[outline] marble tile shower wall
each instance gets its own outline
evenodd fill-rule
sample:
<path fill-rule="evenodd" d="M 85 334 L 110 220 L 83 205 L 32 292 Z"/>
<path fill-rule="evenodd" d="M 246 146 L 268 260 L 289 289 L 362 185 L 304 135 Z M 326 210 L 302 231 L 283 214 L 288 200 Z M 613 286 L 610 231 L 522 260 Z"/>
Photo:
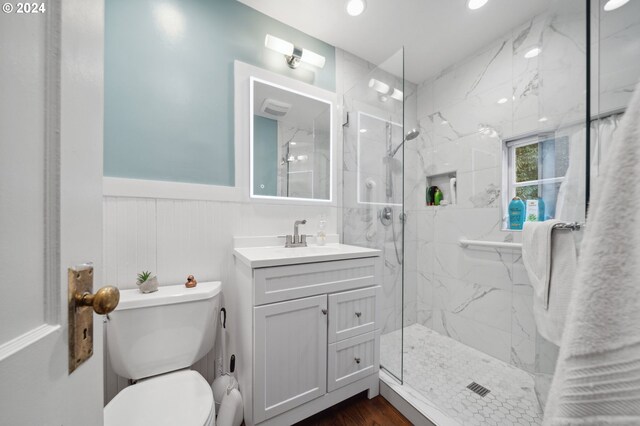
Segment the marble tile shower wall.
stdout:
<path fill-rule="evenodd" d="M 556 16 L 538 16 L 516 28 L 475 55 L 444 70 L 438 75 L 418 85 L 417 117 L 421 132 L 417 144 L 407 146 L 406 183 L 407 234 L 415 237 L 407 240 L 407 253 L 415 252 L 415 258 L 407 259 L 405 282 L 416 280 L 417 322 L 502 360 L 533 372 L 535 352 L 535 326 L 532 313 L 532 290 L 522 264 L 520 253 L 508 250 L 464 249 L 457 244 L 460 238 L 494 241 L 518 241 L 521 235 L 501 230 L 502 140 L 538 130 L 543 126 L 539 121 L 543 100 L 540 96 L 544 83 L 541 74 L 541 56 L 526 60 L 523 53 L 544 43 L 546 57 L 564 56 L 567 61 L 584 61 L 584 46 L 574 21 Z M 456 172 L 458 193 L 456 205 L 441 207 L 425 207 L 426 176 Z M 574 96 L 547 109 L 562 119 L 581 108 L 578 99 Z M 544 75 L 552 75 L 552 86 L 580 77 L 552 69 Z M 555 102 L 545 98 L 544 103 Z"/>
<path fill-rule="evenodd" d="M 402 229 L 400 221 L 402 210 L 402 156 L 400 150 L 393 163 L 393 197 L 385 199 L 385 186 L 386 180 L 384 160 L 386 149 L 386 140 L 383 134 L 372 135 L 372 128 L 366 134 L 368 139 L 358 148 L 359 129 L 357 119 L 358 111 L 398 123 L 404 122 L 402 104 L 392 99 L 382 103 L 375 92 L 366 85 L 371 77 L 393 84 L 398 88 L 402 87 L 402 80 L 386 72 L 348 52 L 338 49 L 336 53 L 338 94 L 344 94 L 342 108 L 349 113 L 349 126 L 343 128 L 343 190 L 342 233 L 344 243 L 383 249 L 384 267 L 382 285 L 383 295 L 381 309 L 383 334 L 402 327 L 402 303 L 405 303 L 405 324 L 416 323 L 416 280 L 405 281 L 403 299 L 402 272 Z M 405 81 L 404 86 L 405 101 L 404 108 L 405 130 L 416 126 L 417 85 Z M 373 198 L 367 201 L 376 204 L 367 204 L 358 199 L 358 182 L 361 186 L 368 178 L 375 186 Z M 385 226 L 380 222 L 379 213 L 384 206 L 391 206 L 393 213 L 394 226 Z M 401 128 L 397 128 L 393 137 L 393 146 L 397 146 L 402 140 Z M 406 263 L 415 263 L 415 253 L 408 253 Z"/>

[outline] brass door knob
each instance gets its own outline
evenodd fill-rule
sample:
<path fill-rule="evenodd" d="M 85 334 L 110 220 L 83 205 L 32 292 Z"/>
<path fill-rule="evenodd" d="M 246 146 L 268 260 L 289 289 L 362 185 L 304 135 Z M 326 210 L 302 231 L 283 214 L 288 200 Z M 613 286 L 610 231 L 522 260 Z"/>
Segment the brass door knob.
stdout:
<path fill-rule="evenodd" d="M 119 303 L 120 295 L 118 288 L 111 286 L 105 286 L 100 289 L 94 294 L 87 293 L 81 294 L 76 294 L 77 306 L 91 306 L 95 312 L 100 315 L 106 315 L 113 311 Z"/>

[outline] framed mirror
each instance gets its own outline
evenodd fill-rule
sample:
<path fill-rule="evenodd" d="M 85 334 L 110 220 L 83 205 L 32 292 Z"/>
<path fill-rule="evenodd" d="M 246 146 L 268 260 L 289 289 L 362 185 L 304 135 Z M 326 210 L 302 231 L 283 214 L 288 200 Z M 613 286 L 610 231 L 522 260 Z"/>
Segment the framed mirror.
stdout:
<path fill-rule="evenodd" d="M 331 202 L 333 198 L 333 103 L 329 100 L 321 98 L 254 77 L 250 77 L 250 197 L 255 198 L 271 198 L 326 202 Z"/>

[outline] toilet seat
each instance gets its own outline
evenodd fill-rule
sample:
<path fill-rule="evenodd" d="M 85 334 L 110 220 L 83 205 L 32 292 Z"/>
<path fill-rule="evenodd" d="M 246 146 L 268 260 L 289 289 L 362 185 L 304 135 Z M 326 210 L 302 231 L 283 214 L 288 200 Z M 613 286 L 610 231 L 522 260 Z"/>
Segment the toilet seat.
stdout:
<path fill-rule="evenodd" d="M 173 426 L 177 425 L 186 426 L 210 426 L 214 424 L 215 414 L 215 407 L 211 388 L 207 381 L 195 371 L 186 370 L 162 375 L 139 382 L 122 390 L 108 403 L 104 410 L 104 426 Z"/>

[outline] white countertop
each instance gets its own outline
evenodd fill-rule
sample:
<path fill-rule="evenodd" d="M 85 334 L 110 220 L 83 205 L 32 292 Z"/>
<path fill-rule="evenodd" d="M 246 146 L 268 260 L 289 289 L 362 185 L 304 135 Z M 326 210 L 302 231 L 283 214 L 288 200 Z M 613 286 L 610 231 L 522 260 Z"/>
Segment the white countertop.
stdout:
<path fill-rule="evenodd" d="M 252 268 L 258 268 L 298 264 L 371 257 L 376 257 L 382 254 L 380 250 L 336 243 L 328 243 L 322 246 L 314 244 L 310 244 L 306 247 L 285 248 L 283 245 L 275 246 L 249 247 L 236 247 L 233 254 L 236 258 Z"/>

